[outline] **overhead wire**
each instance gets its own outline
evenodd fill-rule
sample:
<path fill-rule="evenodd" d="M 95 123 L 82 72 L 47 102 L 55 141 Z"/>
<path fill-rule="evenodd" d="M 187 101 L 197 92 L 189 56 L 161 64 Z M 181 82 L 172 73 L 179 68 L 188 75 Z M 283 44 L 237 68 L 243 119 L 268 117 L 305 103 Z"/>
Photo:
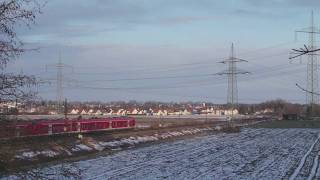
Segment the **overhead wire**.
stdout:
<path fill-rule="evenodd" d="M 134 68 L 138 68 L 133 66 L 127 66 L 131 69 L 119 71 L 103 72 L 89 72 L 87 73 L 74 72 L 75 74 L 84 75 L 104 75 L 122 73 L 126 73 L 131 72 L 129 73 L 148 71 L 152 70 L 150 71 L 162 70 L 167 71 L 181 69 L 189 68 L 193 68 L 196 66 L 202 66 L 207 67 L 208 64 L 216 63 L 216 61 L 217 61 L 229 58 L 225 56 L 224 57 L 216 58 L 213 59 L 207 58 L 207 60 L 202 60 L 194 62 L 190 62 L 182 63 L 171 64 L 168 66 L 164 66 L 160 64 L 156 65 L 158 67 L 151 67 L 153 68 L 147 67 L 138 69 L 134 69 Z M 272 49 L 286 45 L 293 44 L 294 42 L 292 41 L 288 41 L 290 42 L 281 43 L 274 45 L 257 49 L 240 53 L 237 54 L 242 55 L 251 54 L 255 52 L 264 51 L 268 49 Z M 115 68 L 113 67 L 105 67 L 105 69 L 109 70 Z M 99 68 L 104 68 L 104 66 L 96 66 Z M 87 66 L 86 69 L 90 68 L 90 66 Z M 120 67 L 123 69 L 123 66 Z"/>
<path fill-rule="evenodd" d="M 114 91 L 122 90 L 126 91 L 130 90 L 145 90 L 143 91 L 149 90 L 170 89 L 194 87 L 213 86 L 227 83 L 222 80 L 216 81 L 208 81 L 210 80 L 203 81 L 185 82 L 185 84 L 182 84 L 170 86 L 148 86 L 126 87 L 111 87 L 91 86 L 83 85 L 69 86 L 65 88 L 94 89 L 92 90 L 116 90 Z M 212 73 L 208 73 L 206 74 L 180 75 L 156 76 L 143 77 L 131 78 L 103 79 L 92 80 L 84 81 L 77 81 L 82 83 L 89 82 L 107 82 L 130 81 L 150 80 L 171 79 L 189 79 L 201 77 L 214 77 Z M 295 70 L 281 71 L 282 70 L 288 68 L 287 66 L 282 67 L 278 65 L 276 66 L 270 67 L 263 65 L 262 66 L 267 69 L 261 70 L 263 71 L 258 71 L 257 75 L 253 78 L 248 78 L 251 80 L 255 80 L 263 78 L 269 78 L 274 76 L 294 74 L 297 73 Z M 177 65 L 177 67 L 155 67 L 153 70 L 163 70 L 164 72 L 168 72 L 173 71 L 178 69 L 182 70 L 185 69 L 190 69 L 202 67 L 206 67 L 214 61 L 210 60 L 210 62 L 204 63 L 204 61 L 200 62 L 189 63 L 181 64 Z M 290 43 L 283 43 L 271 47 L 263 48 L 252 51 L 248 51 L 247 53 L 238 53 L 241 54 L 251 54 L 249 53 L 265 50 L 269 48 L 271 49 L 277 47 L 289 44 Z M 276 54 L 264 56 L 260 56 L 259 59 L 275 57 L 280 55 L 289 54 L 281 52 Z M 131 72 L 147 70 L 152 70 L 150 67 L 146 69 L 132 70 Z M 83 73 L 83 75 L 91 75 L 89 74 L 96 75 L 100 73 Z M 272 72 L 276 72 L 279 71 L 276 75 Z M 258 63 L 257 63 L 253 63 L 257 65 L 262 65 Z M 106 73 L 101 73 L 101 75 L 106 75 Z M 240 79 L 240 82 L 245 80 Z M 110 72 L 110 74 L 114 73 L 116 72 Z M 74 74 L 78 74 L 75 71 Z M 78 73 L 79 76 L 82 73 Z M 131 71 L 124 71 L 127 72 Z"/>

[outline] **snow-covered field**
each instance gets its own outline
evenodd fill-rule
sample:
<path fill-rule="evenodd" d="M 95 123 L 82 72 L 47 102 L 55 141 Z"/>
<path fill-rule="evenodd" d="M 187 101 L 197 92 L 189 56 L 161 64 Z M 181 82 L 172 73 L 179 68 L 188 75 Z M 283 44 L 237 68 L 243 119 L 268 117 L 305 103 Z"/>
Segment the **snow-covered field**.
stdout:
<path fill-rule="evenodd" d="M 319 135 L 320 129 L 243 129 L 241 133 L 231 134 L 219 134 L 172 142 L 163 143 L 142 148 L 133 149 L 120 152 L 110 156 L 100 157 L 93 159 L 81 161 L 71 164 L 64 165 L 62 169 L 60 165 L 44 168 L 39 170 L 42 175 L 48 176 L 54 179 L 65 179 L 66 167 L 69 167 L 69 171 L 80 176 L 81 179 L 190 179 L 309 179 L 320 179 L 320 168 L 318 162 L 318 153 L 320 149 Z M 12 175 L 10 178 L 15 179 Z M 36 169 L 33 173 L 37 173 Z"/>

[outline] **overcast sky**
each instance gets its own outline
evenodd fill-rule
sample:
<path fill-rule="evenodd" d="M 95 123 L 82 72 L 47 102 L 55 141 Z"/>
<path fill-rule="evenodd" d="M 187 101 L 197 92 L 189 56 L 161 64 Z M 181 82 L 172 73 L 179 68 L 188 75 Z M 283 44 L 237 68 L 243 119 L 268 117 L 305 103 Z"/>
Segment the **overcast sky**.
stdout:
<path fill-rule="evenodd" d="M 288 60 L 290 48 L 296 48 L 307 42 L 306 35 L 300 34 L 296 42 L 294 31 L 302 28 L 309 27 L 311 10 L 315 10 L 316 26 L 320 26 L 320 11 L 315 7 L 320 7 L 320 0 L 224 0 L 74 0 L 56 0 L 48 1 L 35 25 L 30 28 L 17 27 L 19 35 L 29 48 L 40 48 L 39 51 L 26 53 L 9 66 L 9 70 L 33 74 L 40 78 L 52 80 L 56 78 L 56 70 L 51 66 L 58 61 L 60 52 L 63 63 L 73 66 L 73 70 L 67 67 L 64 71 L 64 97 L 73 100 L 98 100 L 102 101 L 125 100 L 133 100 L 144 101 L 150 100 L 169 101 L 207 101 L 217 103 L 226 103 L 227 82 L 225 77 L 210 75 L 223 71 L 226 67 L 218 62 L 229 56 L 231 43 L 235 43 L 236 55 L 240 58 L 246 59 L 250 62 L 238 64 L 239 68 L 252 72 L 252 74 L 240 77 L 238 82 L 239 94 L 239 102 L 259 102 L 270 99 L 281 98 L 294 102 L 305 102 L 305 95 L 295 86 L 296 82 L 306 87 L 306 64 L 303 58 L 300 65 L 300 58 L 291 65 Z M 56 99 L 56 84 L 53 80 L 52 83 L 39 87 L 40 96 L 46 99 Z"/>

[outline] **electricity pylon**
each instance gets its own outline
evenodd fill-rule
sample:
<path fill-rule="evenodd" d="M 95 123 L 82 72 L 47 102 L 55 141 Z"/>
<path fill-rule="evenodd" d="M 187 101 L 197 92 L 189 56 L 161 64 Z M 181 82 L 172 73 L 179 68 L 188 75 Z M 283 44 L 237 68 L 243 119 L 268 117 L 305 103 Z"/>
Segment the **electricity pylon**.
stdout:
<path fill-rule="evenodd" d="M 294 56 L 289 58 L 292 59 L 301 56 L 306 55 L 308 56 L 307 63 L 307 87 L 306 89 L 300 88 L 306 92 L 306 101 L 307 105 L 309 105 L 312 117 L 314 114 L 314 106 L 319 103 L 319 99 L 318 72 L 318 63 L 317 58 L 318 54 L 317 53 L 320 49 L 317 49 L 316 42 L 316 35 L 320 33 L 320 29 L 315 26 L 314 21 L 314 15 L 312 10 L 311 14 L 310 25 L 311 26 L 295 32 L 298 33 L 304 33 L 309 35 L 309 44 L 308 46 L 304 45 L 304 48 L 297 49 L 293 49 L 293 52 Z"/>
<path fill-rule="evenodd" d="M 56 86 L 57 84 L 56 91 L 56 95 L 57 111 L 59 114 L 63 113 L 63 102 L 64 104 L 63 90 L 64 78 L 63 71 L 65 68 L 69 68 L 73 70 L 73 66 L 72 66 L 62 63 L 61 56 L 61 52 L 59 55 L 59 62 L 55 64 L 47 65 L 46 66 L 46 71 L 48 68 L 52 68 L 56 69 L 57 73 L 56 80 Z"/>
<path fill-rule="evenodd" d="M 245 71 L 238 70 L 237 67 L 237 63 L 240 62 L 249 62 L 246 60 L 235 57 L 234 46 L 233 42 L 231 48 L 230 56 L 229 58 L 223 61 L 219 62 L 220 63 L 226 64 L 228 65 L 228 69 L 219 73 L 216 74 L 219 75 L 227 75 L 228 77 L 228 87 L 227 104 L 231 111 L 231 118 L 233 118 L 234 114 L 234 110 L 237 108 L 238 104 L 238 96 L 237 79 L 237 75 L 242 74 L 249 74 L 249 72 Z"/>

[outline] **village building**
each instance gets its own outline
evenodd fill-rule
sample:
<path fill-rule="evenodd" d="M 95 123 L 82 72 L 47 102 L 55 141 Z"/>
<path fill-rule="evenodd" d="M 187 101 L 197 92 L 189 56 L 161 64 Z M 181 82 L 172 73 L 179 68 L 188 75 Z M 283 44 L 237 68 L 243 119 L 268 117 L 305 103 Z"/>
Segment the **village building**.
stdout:
<path fill-rule="evenodd" d="M 155 114 L 158 116 L 168 116 L 168 111 L 166 110 L 160 110 Z"/>
<path fill-rule="evenodd" d="M 83 109 L 80 114 L 83 115 L 87 115 L 88 113 Z"/>
<path fill-rule="evenodd" d="M 94 114 L 94 110 L 92 109 L 91 109 L 86 113 L 89 115 L 93 115 Z"/>
<path fill-rule="evenodd" d="M 70 113 L 71 115 L 75 115 L 79 114 L 79 110 L 77 109 L 72 109 Z"/>
<path fill-rule="evenodd" d="M 103 115 L 103 112 L 102 114 L 101 110 L 98 109 L 94 114 L 97 115 Z"/>

